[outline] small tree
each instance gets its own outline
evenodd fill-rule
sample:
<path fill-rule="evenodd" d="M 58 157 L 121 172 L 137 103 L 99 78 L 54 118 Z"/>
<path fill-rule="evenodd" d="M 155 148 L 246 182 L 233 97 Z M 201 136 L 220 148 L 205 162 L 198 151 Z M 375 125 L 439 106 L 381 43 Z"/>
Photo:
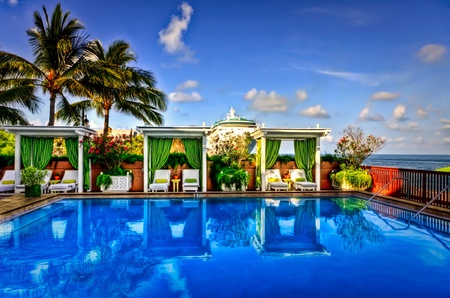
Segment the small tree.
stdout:
<path fill-rule="evenodd" d="M 385 142 L 381 137 L 376 137 L 372 135 L 366 136 L 361 128 L 357 127 L 350 126 L 343 130 L 343 136 L 337 144 L 337 148 L 334 153 L 339 157 L 343 158 L 345 164 L 347 168 L 352 169 L 359 169 L 364 160 L 374 153 L 380 150 L 383 146 Z"/>
<path fill-rule="evenodd" d="M 219 137 L 219 136 L 211 140 L 212 147 L 208 153 L 211 156 L 222 156 L 222 161 L 229 166 L 233 165 L 239 167 L 240 167 L 242 161 L 250 159 L 250 153 L 248 149 L 252 141 L 249 133 L 245 133 L 240 135 L 237 135 L 231 132 L 228 132 L 224 135 Z"/>

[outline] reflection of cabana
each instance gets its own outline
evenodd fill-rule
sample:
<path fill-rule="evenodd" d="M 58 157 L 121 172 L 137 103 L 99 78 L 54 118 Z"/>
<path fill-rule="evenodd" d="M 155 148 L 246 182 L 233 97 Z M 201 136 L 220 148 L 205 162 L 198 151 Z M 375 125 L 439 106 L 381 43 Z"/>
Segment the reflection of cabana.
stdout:
<path fill-rule="evenodd" d="M 257 150 L 259 158 L 257 156 L 257 172 L 256 177 L 261 183 L 261 190 L 266 191 L 265 178 L 265 173 L 266 169 L 270 169 L 275 163 L 279 152 L 280 146 L 282 140 L 294 140 L 295 161 L 298 168 L 305 170 L 308 180 L 312 182 L 312 169 L 315 165 L 315 181 L 317 184 L 317 190 L 320 190 L 320 138 L 325 136 L 332 130 L 325 128 L 306 128 L 302 129 L 296 128 L 265 128 L 263 127 L 256 130 L 250 135 L 257 140 Z"/>
<path fill-rule="evenodd" d="M 78 169 L 78 192 L 83 192 L 84 181 L 84 173 L 88 168 L 87 160 L 84 159 L 84 153 L 83 146 L 79 145 L 85 136 L 96 134 L 94 130 L 84 127 L 76 126 L 1 126 L 5 131 L 15 135 L 15 180 L 20 182 L 20 168 L 22 163 L 26 166 L 32 165 L 39 169 L 44 169 L 47 165 L 52 155 L 53 147 L 53 141 L 55 137 L 60 137 L 65 139 L 68 157 L 71 164 L 75 169 Z"/>
<path fill-rule="evenodd" d="M 280 212 L 284 212 L 283 216 L 277 216 L 276 210 L 281 208 L 281 204 L 276 204 L 266 205 L 266 200 L 262 199 L 258 217 L 259 221 L 258 235 L 253 237 L 253 244 L 260 254 L 277 255 L 296 255 L 300 256 L 307 255 L 330 255 L 325 246 L 321 245 L 320 230 L 320 199 L 315 199 L 311 200 L 303 199 L 299 202 L 287 205 L 288 202 L 284 202 L 293 214 L 292 216 L 286 217 L 286 209 Z M 281 228 L 280 220 L 283 220 L 283 228 Z"/>
<path fill-rule="evenodd" d="M 202 191 L 207 191 L 207 182 L 206 178 L 207 172 L 206 147 L 206 134 L 211 130 L 207 127 L 152 127 L 137 127 L 137 131 L 141 132 L 144 137 L 144 192 L 148 192 L 149 181 L 152 181 L 152 176 L 155 171 L 163 167 L 167 161 L 173 139 L 181 139 L 186 151 L 186 156 L 190 165 L 195 169 L 200 169 L 201 175 L 201 185 Z"/>

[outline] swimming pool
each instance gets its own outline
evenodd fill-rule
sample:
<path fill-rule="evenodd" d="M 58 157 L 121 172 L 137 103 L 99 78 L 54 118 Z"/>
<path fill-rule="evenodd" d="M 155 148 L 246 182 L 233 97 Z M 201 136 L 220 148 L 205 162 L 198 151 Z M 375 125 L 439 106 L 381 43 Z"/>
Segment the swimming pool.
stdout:
<path fill-rule="evenodd" d="M 350 197 L 346 198 L 185 199 L 149 200 L 142 199 L 124 200 L 63 200 L 0 225 L 0 297 L 281 297 L 405 297 L 449 297 L 450 237 L 448 233 L 428 231 L 414 224 L 408 227 L 404 221 L 364 208 L 364 201 Z"/>

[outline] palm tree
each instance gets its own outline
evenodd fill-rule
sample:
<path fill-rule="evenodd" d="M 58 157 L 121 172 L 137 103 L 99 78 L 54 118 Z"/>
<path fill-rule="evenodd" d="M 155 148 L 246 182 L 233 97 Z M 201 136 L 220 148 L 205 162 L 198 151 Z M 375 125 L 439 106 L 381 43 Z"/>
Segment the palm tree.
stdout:
<path fill-rule="evenodd" d="M 33 14 L 35 27 L 26 31 L 29 38 L 29 42 L 33 49 L 34 63 L 11 53 L 0 51 L 0 64 L 2 84 L 8 92 L 0 92 L 0 102 L 7 102 L 9 98 L 19 99 L 26 93 L 28 100 L 32 99 L 38 88 L 42 89 L 43 93 L 48 93 L 50 97 L 49 126 L 53 126 L 55 121 L 55 109 L 57 99 L 65 99 L 64 91 L 73 95 L 86 96 L 86 90 L 76 81 L 84 76 L 82 70 L 87 37 L 78 33 L 85 27 L 76 19 L 69 20 L 69 12 L 63 14 L 60 4 L 57 5 L 50 19 L 45 6 L 43 6 L 44 20 L 37 11 Z"/>
<path fill-rule="evenodd" d="M 91 98 L 71 104 L 66 100 L 61 100 L 58 106 L 57 118 L 65 121 L 69 123 L 76 123 L 80 118 L 80 113 L 90 110 L 95 110 L 97 115 L 104 118 L 103 136 L 107 136 L 109 132 L 110 111 L 115 110 L 124 114 L 131 115 L 138 119 L 143 121 L 146 125 L 163 125 L 163 118 L 160 112 L 166 110 L 166 97 L 163 92 L 155 88 L 156 82 L 151 72 L 134 67 L 127 66 L 131 62 L 135 62 L 136 58 L 130 49 L 130 45 L 124 41 L 116 41 L 105 51 L 100 41 L 90 42 L 88 50 L 90 54 L 87 58 L 90 62 L 85 64 L 89 75 L 78 82 L 93 95 Z"/>
<path fill-rule="evenodd" d="M 24 113 L 21 108 L 25 108 L 34 113 L 38 111 L 39 109 L 40 100 L 30 93 L 30 87 L 28 86 L 17 87 L 16 91 L 12 92 L 4 87 L 8 80 L 2 78 L 0 81 L 0 124 L 9 124 L 16 125 L 14 124 L 28 125 L 29 123 Z M 0 74 L 0 78 L 2 77 Z"/>

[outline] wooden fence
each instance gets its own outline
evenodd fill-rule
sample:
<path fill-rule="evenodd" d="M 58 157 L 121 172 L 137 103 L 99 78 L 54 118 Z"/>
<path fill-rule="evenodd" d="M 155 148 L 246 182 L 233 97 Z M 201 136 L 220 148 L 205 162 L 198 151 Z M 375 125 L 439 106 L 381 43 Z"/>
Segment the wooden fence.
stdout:
<path fill-rule="evenodd" d="M 397 177 L 403 178 L 395 180 L 388 186 L 379 193 L 383 195 L 387 195 L 404 199 L 407 199 L 408 190 L 409 188 L 409 200 L 425 204 L 437 196 L 440 196 L 431 204 L 434 206 L 442 207 L 450 209 L 450 190 L 447 188 L 443 193 L 439 195 L 450 183 L 450 173 L 446 172 L 429 171 L 371 166 L 366 166 L 373 178 L 372 192 L 376 193 L 384 187 L 393 179 Z"/>

